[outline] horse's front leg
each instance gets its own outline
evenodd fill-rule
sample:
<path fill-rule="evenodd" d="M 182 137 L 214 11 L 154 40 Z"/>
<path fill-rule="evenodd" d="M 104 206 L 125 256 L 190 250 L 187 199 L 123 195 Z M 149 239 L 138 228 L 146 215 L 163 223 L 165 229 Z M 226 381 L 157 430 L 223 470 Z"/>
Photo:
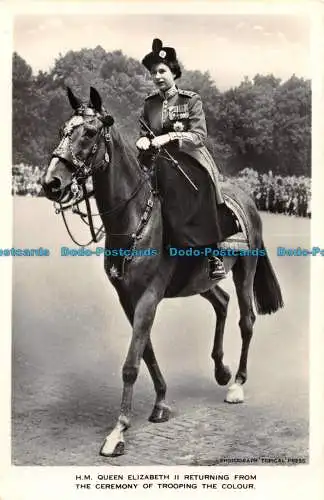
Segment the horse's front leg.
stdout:
<path fill-rule="evenodd" d="M 151 289 L 147 289 L 141 297 L 135 308 L 133 322 L 133 328 L 132 337 L 126 360 L 123 367 L 123 390 L 120 414 L 116 425 L 112 432 L 107 436 L 99 453 L 105 456 L 117 456 L 124 453 L 124 433 L 130 426 L 131 409 L 133 390 L 134 384 L 137 378 L 139 370 L 140 362 L 143 356 L 144 350 L 148 342 L 158 303 L 160 299 L 155 291 Z"/>
<path fill-rule="evenodd" d="M 170 412 L 170 407 L 166 404 L 165 399 L 167 387 L 164 379 L 155 356 L 152 344 L 149 337 L 143 353 L 143 358 L 146 364 L 152 378 L 156 394 L 156 399 L 154 407 L 149 419 L 150 422 L 157 423 L 164 422 L 169 420 Z"/>
<path fill-rule="evenodd" d="M 157 423 L 168 421 L 170 414 L 170 407 L 166 404 L 165 400 L 167 388 L 166 383 L 160 369 L 156 358 L 151 340 L 149 336 L 143 354 L 143 359 L 150 373 L 154 386 L 156 394 L 156 398 L 154 407 L 149 419 L 150 422 Z M 132 327 L 133 326 L 134 316 L 134 311 L 132 305 L 130 304 L 128 296 L 120 292 L 119 298 L 126 315 Z"/>

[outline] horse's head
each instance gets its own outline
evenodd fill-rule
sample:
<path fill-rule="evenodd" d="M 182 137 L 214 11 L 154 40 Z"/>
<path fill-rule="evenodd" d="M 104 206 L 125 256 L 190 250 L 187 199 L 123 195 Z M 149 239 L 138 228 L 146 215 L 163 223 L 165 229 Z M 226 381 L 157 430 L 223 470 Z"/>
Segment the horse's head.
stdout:
<path fill-rule="evenodd" d="M 42 185 L 47 198 L 59 202 L 67 202 L 80 191 L 80 187 L 85 180 L 103 166 L 108 164 L 110 160 L 110 139 L 109 128 L 114 122 L 113 118 L 107 114 L 102 105 L 101 97 L 95 88 L 90 87 L 90 99 L 88 104 L 83 104 L 73 93 L 69 87 L 67 90 L 69 101 L 74 111 L 73 116 L 62 126 L 60 137 L 60 143 L 53 152 L 50 163 L 44 175 Z"/>

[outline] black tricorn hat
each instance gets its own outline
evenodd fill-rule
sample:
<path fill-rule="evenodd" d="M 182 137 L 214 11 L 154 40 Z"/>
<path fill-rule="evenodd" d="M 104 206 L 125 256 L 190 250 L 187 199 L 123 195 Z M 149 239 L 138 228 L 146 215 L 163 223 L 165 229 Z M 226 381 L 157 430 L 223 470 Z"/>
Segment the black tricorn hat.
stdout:
<path fill-rule="evenodd" d="M 181 75 L 181 71 L 180 66 L 178 62 L 175 49 L 170 47 L 163 47 L 163 43 L 160 39 L 154 38 L 152 45 L 152 52 L 146 55 L 142 61 L 142 63 L 150 72 L 153 65 L 159 63 L 163 63 L 169 66 L 171 62 L 173 65 L 172 71 L 175 72 L 175 78 L 179 78 Z"/>

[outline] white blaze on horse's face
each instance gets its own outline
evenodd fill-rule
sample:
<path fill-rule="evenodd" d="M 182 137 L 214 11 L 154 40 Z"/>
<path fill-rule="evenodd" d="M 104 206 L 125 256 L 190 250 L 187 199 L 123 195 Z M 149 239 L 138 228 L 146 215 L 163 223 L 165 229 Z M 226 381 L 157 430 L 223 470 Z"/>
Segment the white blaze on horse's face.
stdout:
<path fill-rule="evenodd" d="M 65 187 L 71 182 L 72 174 L 66 167 L 64 163 L 58 158 L 54 156 L 51 161 L 46 173 L 45 180 L 45 184 L 50 184 L 54 179 L 58 179 L 60 182 L 60 187 L 61 189 Z"/>
<path fill-rule="evenodd" d="M 60 157 L 68 159 L 71 153 L 70 149 L 72 145 L 71 142 L 75 143 L 78 138 L 79 140 L 82 133 L 84 122 L 84 117 L 76 115 L 78 116 L 73 116 L 70 120 L 65 123 L 62 134 L 62 138 L 59 144 L 55 150 L 53 154 L 55 154 Z"/>
<path fill-rule="evenodd" d="M 56 157 L 51 159 L 48 169 L 47 169 L 44 181 L 47 185 L 48 184 L 52 181 L 55 176 L 56 167 L 60 160 Z"/>
<path fill-rule="evenodd" d="M 72 170 L 67 168 L 66 162 L 69 162 L 70 150 L 70 140 L 72 140 L 72 136 L 77 128 L 82 125 L 84 120 L 81 116 L 74 116 L 65 124 L 61 135 L 62 137 L 58 145 L 53 152 L 53 156 L 46 172 L 43 185 L 46 187 L 50 187 L 50 190 L 54 197 L 59 198 L 61 193 L 72 183 Z"/>
<path fill-rule="evenodd" d="M 93 138 L 97 132 L 100 124 L 96 123 L 96 119 L 93 110 L 89 109 L 86 116 L 90 116 L 90 119 L 84 119 L 84 117 L 79 115 L 73 116 L 70 120 L 65 123 L 62 134 L 62 138 L 59 144 L 54 151 L 52 155 L 63 159 L 75 167 L 75 160 L 74 155 L 80 159 L 80 161 L 84 161 L 89 152 L 89 148 L 93 147 Z"/>
<path fill-rule="evenodd" d="M 57 186 L 57 190 L 64 190 L 72 181 L 72 174 L 76 167 L 75 162 L 83 162 L 89 153 L 89 148 L 93 147 L 93 138 L 96 134 L 98 129 L 98 124 L 94 123 L 95 119 L 90 110 L 86 113 L 91 119 L 85 120 L 83 116 L 78 115 L 74 116 L 65 123 L 62 133 L 62 138 L 59 144 L 53 152 L 53 157 L 48 168 L 45 178 L 45 183 L 48 185 L 56 181 Z"/>
<path fill-rule="evenodd" d="M 66 124 L 64 130 L 64 134 L 68 134 L 69 133 L 75 128 L 83 124 L 84 122 L 84 118 L 81 116 L 75 115 L 77 116 L 73 116 Z"/>
<path fill-rule="evenodd" d="M 61 202 L 67 201 L 72 197 L 81 192 L 81 185 L 95 172 L 96 166 L 96 160 L 99 165 L 109 164 L 109 155 L 107 148 L 110 137 L 107 129 L 112 125 L 114 121 L 112 117 L 108 115 L 104 115 L 98 110 L 81 104 L 78 108 L 71 106 L 76 110 L 74 115 L 65 123 L 62 129 L 60 142 L 53 152 L 51 161 L 47 170 L 43 184 L 43 188 L 46 196 L 50 199 Z M 100 151 L 102 157 L 97 158 L 98 150 L 102 144 L 100 142 L 103 137 L 105 149 Z"/>

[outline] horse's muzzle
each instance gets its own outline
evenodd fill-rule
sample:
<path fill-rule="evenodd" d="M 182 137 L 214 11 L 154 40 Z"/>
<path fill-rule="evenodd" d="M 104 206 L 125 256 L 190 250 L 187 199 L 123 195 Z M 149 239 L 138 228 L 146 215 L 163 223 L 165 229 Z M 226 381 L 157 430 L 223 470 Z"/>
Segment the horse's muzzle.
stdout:
<path fill-rule="evenodd" d="M 68 201 L 67 198 L 72 197 L 72 193 L 69 192 L 68 186 L 62 187 L 62 183 L 59 177 L 54 177 L 48 182 L 44 181 L 42 184 L 43 190 L 45 195 L 49 200 L 57 202 Z M 70 194 L 70 196 L 67 195 Z"/>
<path fill-rule="evenodd" d="M 61 181 L 58 177 L 54 177 L 48 182 L 46 182 L 44 178 L 42 185 L 44 192 L 45 196 L 51 200 L 56 201 L 57 201 L 62 197 Z"/>
<path fill-rule="evenodd" d="M 65 160 L 57 157 L 53 157 L 47 170 L 42 180 L 42 185 L 45 196 L 49 199 L 53 201 L 59 202 L 63 200 L 66 196 L 68 191 L 68 187 L 71 183 L 71 174 L 67 168 Z"/>

